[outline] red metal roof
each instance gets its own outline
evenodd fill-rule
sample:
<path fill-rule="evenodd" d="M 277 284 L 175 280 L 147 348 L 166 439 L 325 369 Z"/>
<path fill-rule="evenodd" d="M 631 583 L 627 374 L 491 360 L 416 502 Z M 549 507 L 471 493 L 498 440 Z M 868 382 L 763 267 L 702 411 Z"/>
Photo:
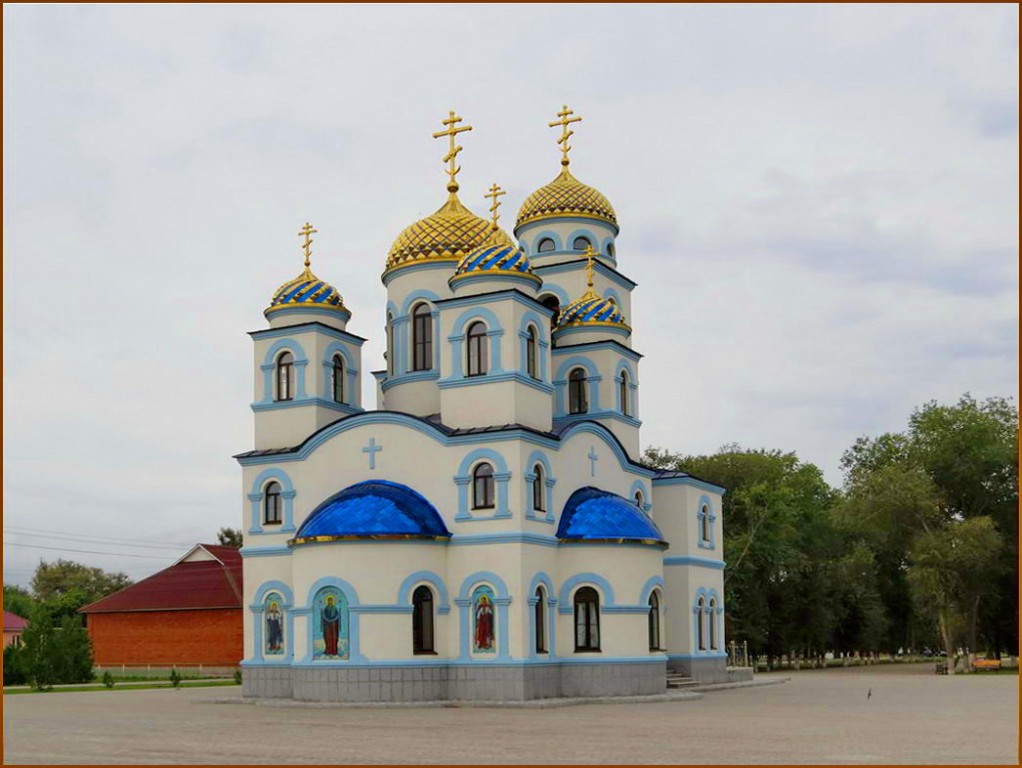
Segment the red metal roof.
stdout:
<path fill-rule="evenodd" d="M 4 631 L 17 631 L 24 630 L 28 625 L 28 621 L 21 617 L 5 610 L 4 613 Z"/>
<path fill-rule="evenodd" d="M 242 604 L 242 557 L 237 549 L 227 546 L 199 544 L 177 563 L 133 585 L 107 596 L 80 609 L 84 613 L 225 608 L 240 608 Z M 215 559 L 189 560 L 194 554 L 203 558 L 203 550 Z"/>

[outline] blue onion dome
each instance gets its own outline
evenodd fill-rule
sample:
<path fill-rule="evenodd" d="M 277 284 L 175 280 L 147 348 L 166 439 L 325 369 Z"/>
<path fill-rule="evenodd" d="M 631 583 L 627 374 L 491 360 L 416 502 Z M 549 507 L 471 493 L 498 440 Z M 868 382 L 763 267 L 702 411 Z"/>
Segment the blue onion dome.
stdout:
<path fill-rule="evenodd" d="M 638 509 L 636 503 L 610 492 L 589 486 L 577 490 L 570 496 L 562 512 L 556 536 L 563 541 L 593 541 L 638 542 L 654 544 L 665 544 L 662 533 L 651 519 Z"/>
<path fill-rule="evenodd" d="M 450 537 L 450 533 L 436 508 L 423 496 L 407 486 L 389 481 L 373 480 L 354 484 L 332 496 L 317 506 L 300 527 L 292 543 L 297 544 L 348 539 L 433 539 Z"/>
<path fill-rule="evenodd" d="M 498 227 L 493 225 L 486 242 L 471 251 L 461 259 L 451 280 L 453 282 L 463 277 L 478 275 L 495 276 L 507 275 L 527 278 L 539 284 L 543 281 L 532 272 L 530 262 L 523 249 Z"/>
<path fill-rule="evenodd" d="M 317 277 L 307 265 L 299 276 L 281 285 L 274 294 L 264 315 L 285 308 L 305 308 L 312 307 L 333 309 L 350 317 L 350 311 L 344 306 L 342 297 L 336 288 Z"/>
<path fill-rule="evenodd" d="M 602 297 L 594 288 L 593 269 L 593 259 L 595 255 L 590 247 L 586 253 L 588 259 L 587 268 L 587 291 L 580 297 L 572 302 L 560 313 L 555 331 L 572 327 L 604 327 L 619 328 L 631 332 L 621 311 L 611 299 Z"/>

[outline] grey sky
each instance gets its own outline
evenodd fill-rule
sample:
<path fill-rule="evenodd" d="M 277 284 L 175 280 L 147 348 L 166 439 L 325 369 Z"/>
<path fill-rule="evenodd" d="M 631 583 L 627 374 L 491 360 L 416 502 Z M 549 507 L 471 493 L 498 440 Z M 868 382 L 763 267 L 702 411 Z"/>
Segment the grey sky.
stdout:
<path fill-rule="evenodd" d="M 211 541 L 220 525 L 241 525 L 240 470 L 229 456 L 251 447 L 252 351 L 246 331 L 260 328 L 270 293 L 302 267 L 296 230 L 307 218 L 318 227 L 313 267 L 341 290 L 353 315 L 348 329 L 367 338 L 363 370 L 381 367 L 384 290 L 379 279 L 390 244 L 401 229 L 444 201 L 443 147 L 429 136 L 453 107 L 476 129 L 462 137 L 462 199 L 481 214 L 491 182 L 506 187 L 505 225 L 526 195 L 558 172 L 553 115 L 564 101 L 584 117 L 574 139 L 573 171 L 609 196 L 620 219 L 619 269 L 639 283 L 634 300 L 634 345 L 641 353 L 643 443 L 697 454 L 728 443 L 793 450 L 839 484 L 839 455 L 857 436 L 902 428 L 911 409 L 931 399 L 954 402 L 963 392 L 1018 397 L 1018 6 L 509 6 L 308 7 L 24 6 L 4 6 L 4 580 L 25 582 L 39 559 L 62 556 L 144 577 L 184 551 L 117 547 L 106 538 L 130 539 L 149 546 Z M 14 543 L 127 553 L 123 556 L 41 550 Z M 65 531 L 66 539 L 35 538 L 24 531 Z"/>

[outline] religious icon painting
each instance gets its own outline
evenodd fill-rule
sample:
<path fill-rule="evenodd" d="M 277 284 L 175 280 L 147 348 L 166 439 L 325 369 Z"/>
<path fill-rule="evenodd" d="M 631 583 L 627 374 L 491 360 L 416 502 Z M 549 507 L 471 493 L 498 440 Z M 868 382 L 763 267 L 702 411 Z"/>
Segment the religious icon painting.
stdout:
<path fill-rule="evenodd" d="M 313 626 L 313 659 L 347 659 L 349 654 L 349 621 L 347 600 L 343 592 L 335 587 L 326 587 L 318 592 L 314 601 L 312 614 Z"/>
<path fill-rule="evenodd" d="M 284 655 L 284 630 L 283 599 L 279 593 L 271 592 L 266 595 L 263 602 L 264 608 L 263 612 L 264 620 L 264 656 Z"/>
<path fill-rule="evenodd" d="M 472 594 L 473 628 L 473 651 L 479 653 L 496 653 L 495 629 L 496 625 L 494 594 L 491 587 L 484 585 L 476 588 Z"/>

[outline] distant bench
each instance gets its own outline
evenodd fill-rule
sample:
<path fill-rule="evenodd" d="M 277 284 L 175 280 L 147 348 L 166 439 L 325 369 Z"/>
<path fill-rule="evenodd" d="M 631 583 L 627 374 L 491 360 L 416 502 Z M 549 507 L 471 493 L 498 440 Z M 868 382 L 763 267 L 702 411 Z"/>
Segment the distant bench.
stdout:
<path fill-rule="evenodd" d="M 1002 668 L 1001 660 L 997 659 L 978 659 L 973 661 L 972 666 L 974 670 L 998 670 Z"/>

